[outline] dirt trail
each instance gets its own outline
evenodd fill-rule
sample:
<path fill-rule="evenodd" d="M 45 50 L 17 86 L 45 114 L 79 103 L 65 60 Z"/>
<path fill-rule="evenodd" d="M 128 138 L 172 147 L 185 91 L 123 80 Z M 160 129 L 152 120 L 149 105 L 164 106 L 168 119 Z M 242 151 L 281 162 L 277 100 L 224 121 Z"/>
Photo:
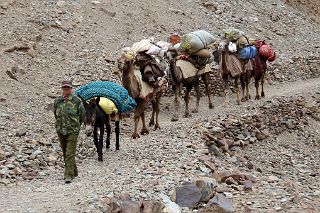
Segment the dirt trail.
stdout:
<path fill-rule="evenodd" d="M 202 174 L 197 168 L 197 155 L 205 149 L 196 125 L 208 117 L 234 112 L 244 113 L 248 111 L 248 106 L 258 106 L 264 101 L 280 96 L 302 95 L 311 91 L 320 92 L 320 78 L 266 86 L 266 98 L 260 101 L 251 100 L 239 106 L 235 106 L 235 97 L 230 97 L 231 105 L 228 109 L 223 106 L 223 98 L 215 96 L 214 103 L 216 107 L 212 110 L 208 109 L 206 98 L 202 98 L 200 112 L 191 118 L 181 118 L 177 123 L 169 122 L 173 112 L 165 108 L 161 112 L 161 121 L 162 129 L 158 131 L 151 131 L 149 135 L 136 140 L 131 140 L 126 132 L 122 137 L 120 152 L 115 152 L 113 146 L 111 151 L 105 154 L 105 161 L 99 164 L 96 160 L 96 156 L 84 160 L 79 166 L 79 176 L 71 185 L 65 185 L 62 179 L 62 171 L 51 171 L 49 176 L 29 182 L 22 182 L 13 187 L 0 186 L 0 212 L 79 212 L 86 201 L 96 199 L 101 195 L 124 193 L 128 193 L 137 198 L 158 198 L 161 192 L 168 194 L 170 190 L 185 180 L 192 180 Z M 162 101 L 164 106 L 169 106 L 172 110 L 172 98 L 167 98 Z M 125 126 L 124 131 L 129 132 L 131 127 Z M 253 90 L 250 95 L 254 96 Z M 191 101 L 192 105 L 195 99 Z"/>

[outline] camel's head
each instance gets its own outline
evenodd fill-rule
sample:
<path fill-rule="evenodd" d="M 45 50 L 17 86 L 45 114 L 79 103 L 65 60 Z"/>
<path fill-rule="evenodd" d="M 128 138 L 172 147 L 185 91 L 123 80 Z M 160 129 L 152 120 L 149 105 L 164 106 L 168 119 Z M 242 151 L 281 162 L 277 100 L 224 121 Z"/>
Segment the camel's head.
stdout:
<path fill-rule="evenodd" d="M 120 60 L 125 61 L 134 61 L 135 57 L 135 53 L 128 47 L 127 47 L 123 49 L 121 55 Z"/>

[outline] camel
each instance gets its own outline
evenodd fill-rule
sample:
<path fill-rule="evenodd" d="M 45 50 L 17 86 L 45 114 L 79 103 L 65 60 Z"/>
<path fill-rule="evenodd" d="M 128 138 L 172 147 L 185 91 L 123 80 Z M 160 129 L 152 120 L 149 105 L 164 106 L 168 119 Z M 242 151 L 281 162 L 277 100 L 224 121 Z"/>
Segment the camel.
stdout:
<path fill-rule="evenodd" d="M 134 59 L 124 57 L 124 64 L 122 70 L 122 85 L 127 89 L 130 96 L 137 102 L 137 106 L 134 110 L 134 131 L 131 138 L 135 139 L 140 137 L 138 131 L 138 126 L 140 118 L 142 122 L 142 129 L 140 133 L 142 135 L 150 133 L 145 122 L 145 108 L 147 104 L 151 101 L 152 105 L 152 115 L 149 124 L 150 128 L 153 125 L 155 129 L 160 129 L 159 119 L 160 105 L 160 101 L 162 94 L 162 89 L 155 89 L 155 90 L 151 97 L 140 98 L 140 87 L 137 78 L 134 73 Z"/>
<path fill-rule="evenodd" d="M 174 121 L 178 121 L 179 119 L 179 98 L 181 95 L 181 87 L 185 85 L 186 89 L 184 98 L 185 104 L 185 112 L 184 117 L 190 117 L 191 115 L 189 111 L 189 106 L 190 92 L 194 86 L 195 89 L 197 98 L 196 107 L 192 112 L 193 113 L 197 113 L 199 110 L 199 104 L 201 95 L 200 92 L 200 88 L 199 84 L 200 82 L 199 77 L 201 77 L 204 83 L 209 102 L 209 108 L 212 110 L 213 106 L 211 98 L 210 79 L 210 73 L 208 72 L 201 74 L 200 76 L 198 75 L 184 79 L 182 75 L 182 71 L 180 67 L 176 66 L 177 57 L 176 53 L 173 52 L 171 57 L 169 58 L 170 70 L 170 77 L 175 96 L 174 102 L 175 104 L 175 110 L 173 118 L 170 120 Z"/>
<path fill-rule="evenodd" d="M 261 97 L 265 97 L 264 86 L 264 79 L 266 72 L 267 67 L 267 63 L 265 62 L 268 60 L 262 57 L 258 54 L 253 60 L 252 62 L 253 66 L 253 74 L 255 81 L 256 94 L 255 99 L 257 100 L 261 98 Z M 260 97 L 259 90 L 259 81 L 261 81 L 261 95 Z"/>
<path fill-rule="evenodd" d="M 219 46 L 220 56 L 220 66 L 222 77 L 224 83 L 225 103 L 224 101 L 225 106 L 229 106 L 229 77 L 233 78 L 234 80 L 236 96 L 236 101 L 239 106 L 241 101 L 245 101 L 251 98 L 250 94 L 250 90 L 249 86 L 252 75 L 252 70 L 247 68 L 248 63 L 252 62 L 243 61 L 237 58 L 234 54 L 229 52 L 228 47 L 228 43 L 222 41 Z M 241 96 L 239 86 L 239 79 L 241 83 L 242 93 L 242 99 Z"/>

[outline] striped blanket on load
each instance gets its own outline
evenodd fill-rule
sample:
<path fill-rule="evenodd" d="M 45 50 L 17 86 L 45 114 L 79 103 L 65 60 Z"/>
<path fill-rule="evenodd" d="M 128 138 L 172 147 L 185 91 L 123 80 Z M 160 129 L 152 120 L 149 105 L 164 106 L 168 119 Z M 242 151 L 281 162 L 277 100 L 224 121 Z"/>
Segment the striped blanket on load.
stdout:
<path fill-rule="evenodd" d="M 246 72 L 248 70 L 253 70 L 253 68 L 251 60 L 250 60 L 244 65 L 244 69 L 241 67 L 243 66 L 241 62 L 237 57 L 235 54 L 226 54 L 225 57 L 226 63 L 226 67 L 227 69 L 230 73 L 232 77 L 234 77 L 242 73 L 242 72 Z M 221 70 L 222 62 L 222 57 L 220 57 L 220 63 L 221 77 L 223 73 L 223 72 L 222 68 Z"/>
<path fill-rule="evenodd" d="M 84 85 L 75 90 L 75 94 L 79 96 L 84 100 L 89 100 L 95 97 L 105 97 L 109 99 L 114 102 L 117 107 L 117 108 L 121 113 L 125 112 L 129 112 L 133 110 L 136 106 L 137 105 L 135 101 L 132 97 L 130 97 L 127 90 L 123 87 L 113 82 L 105 81 L 95 81 L 97 82 L 92 82 Z"/>

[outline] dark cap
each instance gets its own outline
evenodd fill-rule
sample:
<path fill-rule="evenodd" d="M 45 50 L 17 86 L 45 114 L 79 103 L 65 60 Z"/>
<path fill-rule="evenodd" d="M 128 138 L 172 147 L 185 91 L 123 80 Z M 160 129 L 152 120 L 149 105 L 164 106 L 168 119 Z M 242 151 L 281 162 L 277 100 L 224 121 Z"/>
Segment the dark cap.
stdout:
<path fill-rule="evenodd" d="M 63 81 L 61 85 L 61 87 L 68 87 L 72 88 L 72 82 L 70 81 Z"/>

